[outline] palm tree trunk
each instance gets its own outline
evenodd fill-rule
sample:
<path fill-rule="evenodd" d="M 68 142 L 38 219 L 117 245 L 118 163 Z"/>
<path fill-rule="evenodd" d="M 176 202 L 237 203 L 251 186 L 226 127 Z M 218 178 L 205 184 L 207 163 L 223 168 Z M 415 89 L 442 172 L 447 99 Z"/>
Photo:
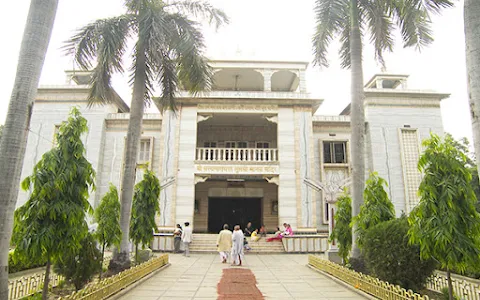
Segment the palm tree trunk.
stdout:
<path fill-rule="evenodd" d="M 453 293 L 453 287 L 451 278 L 451 274 L 450 270 L 447 269 L 447 276 L 448 288 L 449 300 L 454 300 Z"/>
<path fill-rule="evenodd" d="M 474 147 L 475 152 L 478 158 L 480 155 L 480 2 L 477 0 L 465 0 L 464 5 L 464 19 L 466 50 L 467 79 L 471 118 L 473 135 Z M 480 172 L 480 159 L 477 159 L 477 168 Z"/>
<path fill-rule="evenodd" d="M 146 76 L 146 64 L 145 47 L 143 41 L 139 40 L 136 47 L 137 53 L 135 65 L 135 73 L 132 99 L 129 122 L 126 140 L 126 148 L 124 160 L 124 168 L 120 198 L 121 207 L 120 224 L 122 235 L 120 247 L 120 253 L 116 250 L 108 268 L 113 271 L 118 272 L 130 267 L 131 264 L 129 254 L 130 250 L 129 243 L 129 236 L 130 220 L 135 179 L 138 148 L 141 134 L 142 122 L 144 111 L 144 97 L 146 90 L 145 86 Z"/>
<path fill-rule="evenodd" d="M 352 215 L 355 216 L 360 212 L 360 207 L 363 203 L 363 194 L 365 182 L 365 127 L 364 104 L 363 74 L 362 57 L 362 45 L 359 22 L 359 13 L 357 0 L 351 0 L 350 14 L 351 22 L 350 43 L 351 51 L 350 55 L 351 59 L 351 144 L 352 166 Z M 358 258 L 360 254 L 356 240 L 357 239 L 356 228 L 354 224 L 353 232 L 352 257 Z"/>
<path fill-rule="evenodd" d="M 32 0 L 30 6 L 21 46 L 14 85 L 11 96 L 5 125 L 0 143 L 0 192 L 0 299 L 8 299 L 8 255 L 13 223 L 13 214 L 18 195 L 21 174 L 25 152 L 30 119 L 41 73 L 53 27 L 59 0 Z"/>
<path fill-rule="evenodd" d="M 50 278 L 50 274 L 51 264 L 50 257 L 47 258 L 46 270 L 44 280 L 44 284 L 42 294 L 42 300 L 47 300 L 48 298 L 48 290 Z"/>

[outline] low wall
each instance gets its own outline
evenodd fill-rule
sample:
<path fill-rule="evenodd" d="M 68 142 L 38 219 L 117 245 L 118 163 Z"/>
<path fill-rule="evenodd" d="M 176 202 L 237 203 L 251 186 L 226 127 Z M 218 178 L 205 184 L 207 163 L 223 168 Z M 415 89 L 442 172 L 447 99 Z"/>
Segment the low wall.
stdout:
<path fill-rule="evenodd" d="M 20 299 L 38 292 L 42 290 L 42 286 L 45 278 L 45 272 L 41 272 L 34 275 L 18 278 L 14 280 L 9 280 L 8 285 L 8 299 L 11 300 Z M 54 274 L 52 271 L 50 278 L 49 286 L 53 287 L 57 286 L 60 281 L 64 279 L 64 277 L 60 275 Z"/>
<path fill-rule="evenodd" d="M 173 234 L 169 233 L 154 233 L 154 236 L 153 241 L 151 245 L 151 249 L 154 251 L 164 251 L 169 252 L 174 250 L 174 238 Z"/>
<path fill-rule="evenodd" d="M 328 235 L 295 235 L 291 236 L 285 236 L 282 240 L 284 246 L 285 252 L 290 253 L 319 253 L 324 252 L 328 250 Z"/>

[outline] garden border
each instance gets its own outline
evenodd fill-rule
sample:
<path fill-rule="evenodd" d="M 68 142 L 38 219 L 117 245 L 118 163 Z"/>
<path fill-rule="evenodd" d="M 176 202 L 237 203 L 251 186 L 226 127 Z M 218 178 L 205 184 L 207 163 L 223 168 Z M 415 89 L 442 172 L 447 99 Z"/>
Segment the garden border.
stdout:
<path fill-rule="evenodd" d="M 413 292 L 412 290 L 406 290 L 400 287 L 378 279 L 346 268 L 342 266 L 313 255 L 309 255 L 308 260 L 309 266 L 326 273 L 357 289 L 377 298 L 382 299 L 428 300 L 431 298 Z"/>
<path fill-rule="evenodd" d="M 121 272 L 114 276 L 104 279 L 99 282 L 89 284 L 82 289 L 68 296 L 59 298 L 58 300 L 71 300 L 75 299 L 90 300 L 105 299 L 110 297 L 129 286 L 155 271 L 167 265 L 168 265 L 169 257 L 167 253 L 146 262 Z"/>

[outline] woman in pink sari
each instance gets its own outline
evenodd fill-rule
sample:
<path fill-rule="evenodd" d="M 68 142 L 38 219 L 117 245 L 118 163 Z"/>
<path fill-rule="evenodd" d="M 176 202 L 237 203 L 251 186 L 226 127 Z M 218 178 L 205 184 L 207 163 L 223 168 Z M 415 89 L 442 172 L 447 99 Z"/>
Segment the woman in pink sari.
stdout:
<path fill-rule="evenodd" d="M 285 236 L 289 236 L 293 235 L 293 231 L 290 225 L 285 223 L 283 224 L 285 228 L 285 229 L 283 233 L 277 232 L 275 236 L 267 239 L 266 241 L 269 242 L 276 240 L 280 240 Z"/>

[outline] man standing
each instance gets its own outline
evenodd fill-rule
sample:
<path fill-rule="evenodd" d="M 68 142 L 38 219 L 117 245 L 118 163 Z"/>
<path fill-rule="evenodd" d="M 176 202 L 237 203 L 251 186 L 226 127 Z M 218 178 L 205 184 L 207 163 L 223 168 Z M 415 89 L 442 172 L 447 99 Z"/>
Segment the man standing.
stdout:
<path fill-rule="evenodd" d="M 232 266 L 241 266 L 242 264 L 242 260 L 244 252 L 243 250 L 244 248 L 243 241 L 244 243 L 244 235 L 242 231 L 241 230 L 239 225 L 234 226 L 234 231 L 232 235 L 232 253 L 231 251 L 232 259 Z"/>
<path fill-rule="evenodd" d="M 184 223 L 185 227 L 182 233 L 182 241 L 184 244 L 185 251 L 183 255 L 189 257 L 189 246 L 192 241 L 192 230 L 189 226 L 189 222 L 186 222 Z"/>
<path fill-rule="evenodd" d="M 229 255 L 229 253 L 232 248 L 232 233 L 229 229 L 229 228 L 228 224 L 224 224 L 222 232 L 221 230 L 217 239 L 217 251 L 219 252 L 222 263 L 226 263 Z"/>

